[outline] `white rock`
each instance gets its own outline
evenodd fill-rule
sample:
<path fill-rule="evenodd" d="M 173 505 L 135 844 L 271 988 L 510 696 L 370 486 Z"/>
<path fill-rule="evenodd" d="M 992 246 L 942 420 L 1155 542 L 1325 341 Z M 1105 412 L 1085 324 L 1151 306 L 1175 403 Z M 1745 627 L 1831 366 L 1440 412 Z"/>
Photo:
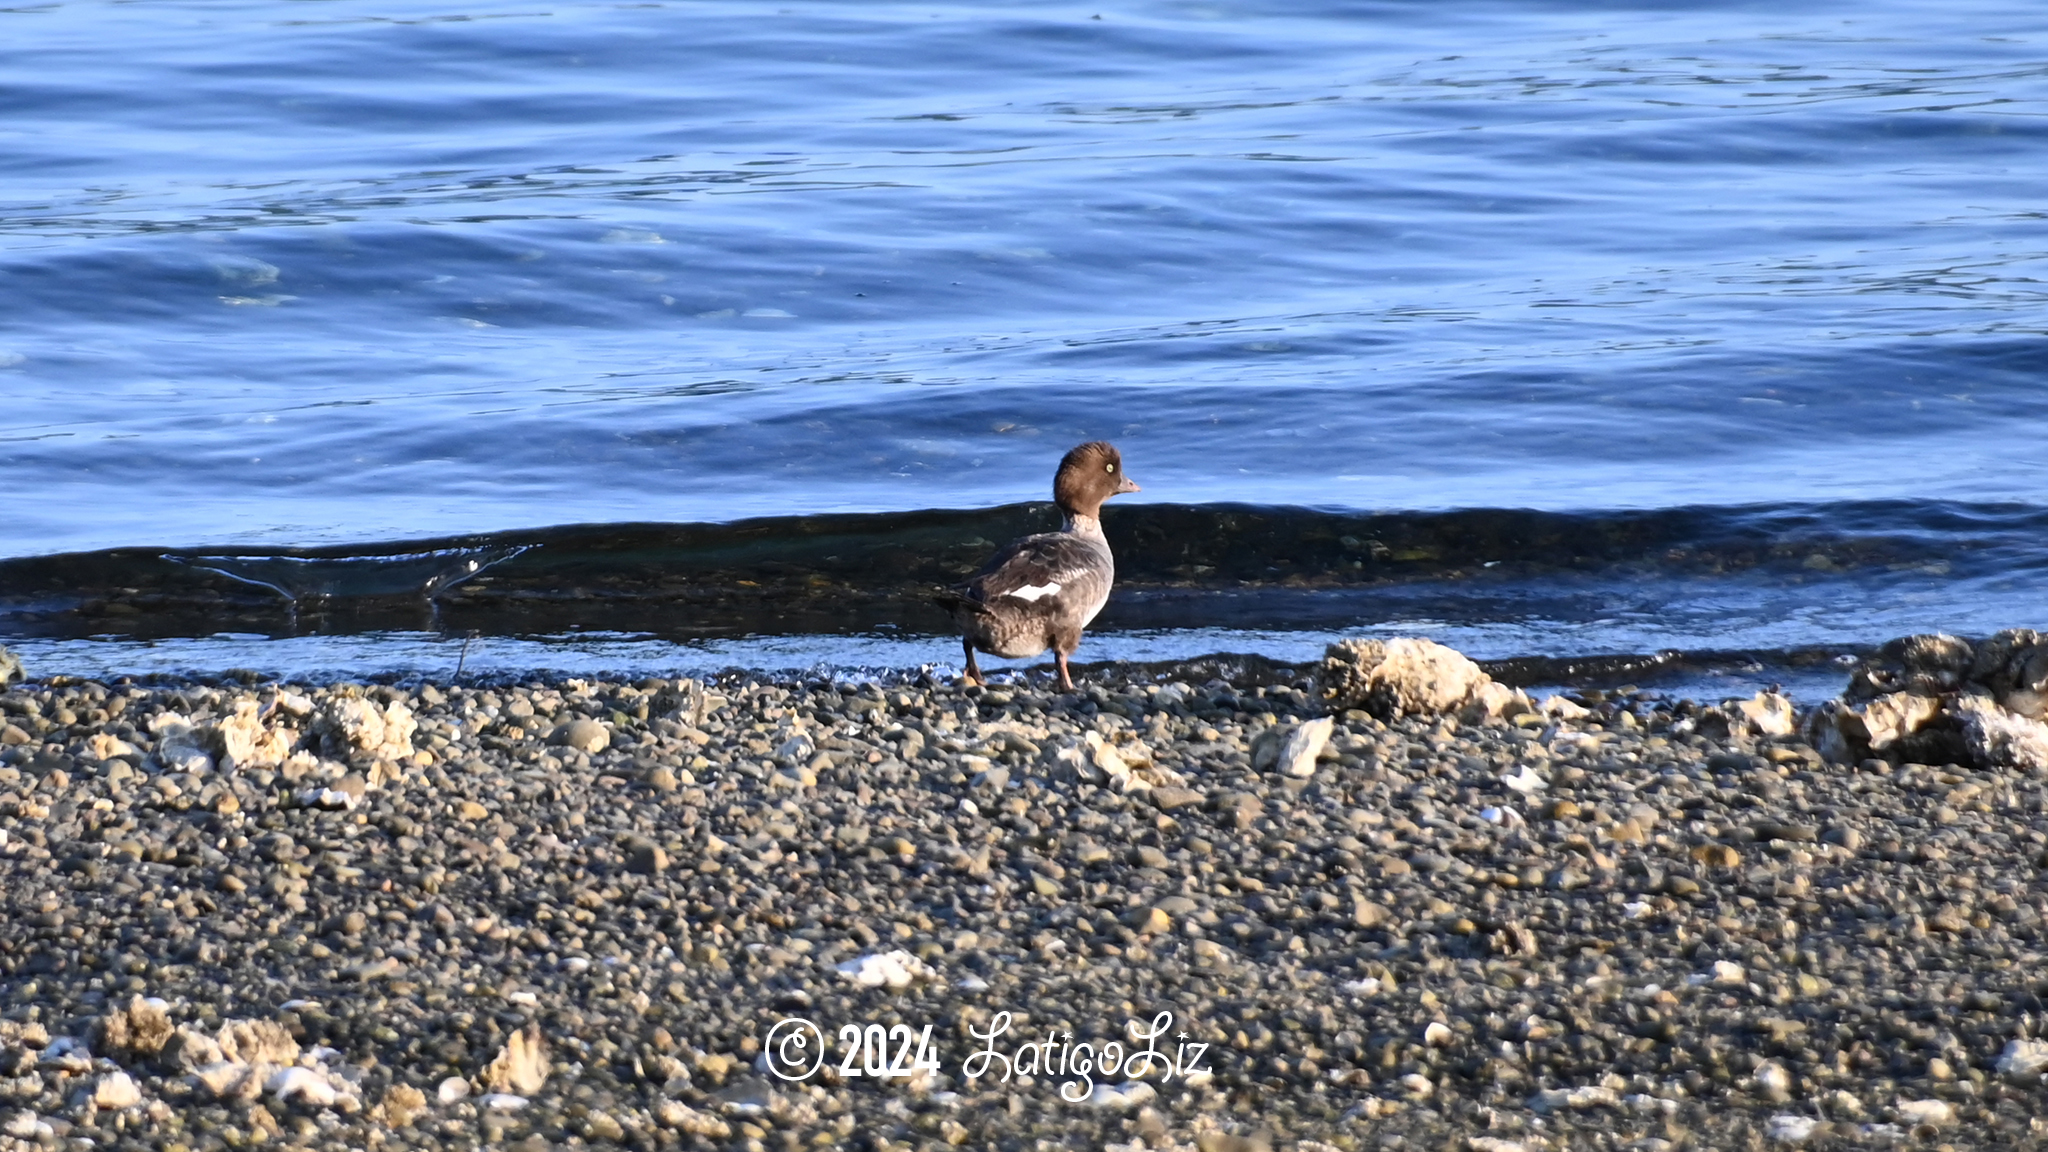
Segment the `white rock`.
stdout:
<path fill-rule="evenodd" d="M 1524 692 L 1488 679 L 1472 688 L 1470 696 L 1460 712 L 1460 720 L 1469 723 L 1480 723 L 1508 719 L 1533 711 L 1533 706 Z"/>
<path fill-rule="evenodd" d="M 1304 780 L 1314 774 L 1318 757 L 1327 744 L 1334 727 L 1334 717 L 1325 717 L 1297 725 L 1287 732 L 1275 751 L 1274 768 L 1282 775 Z"/>
<path fill-rule="evenodd" d="M 2048 772 L 2048 724 L 2011 712 L 1986 695 L 1961 695 L 1949 704 L 1949 711 L 1961 721 L 1965 743 L 1978 764 L 1990 768 L 2032 773 Z"/>
<path fill-rule="evenodd" d="M 222 1060 L 206 1064 L 195 1069 L 191 1076 L 192 1081 L 217 1100 L 252 1099 L 260 1092 L 262 1082 L 250 1065 L 236 1061 Z"/>
<path fill-rule="evenodd" d="M 2021 1077 L 2033 1076 L 2048 1068 L 2048 1041 L 2032 1039 L 2015 1039 L 2008 1042 L 1998 1059 L 1996 1069 L 2000 1074 Z"/>
<path fill-rule="evenodd" d="M 288 1102 L 296 1100 L 314 1107 L 328 1107 L 336 1104 L 339 1094 L 327 1077 L 316 1071 L 301 1067 L 281 1069 L 265 1082 L 265 1090 L 282 1101 Z"/>
<path fill-rule="evenodd" d="M 537 1024 L 529 1023 L 526 1027 L 512 1034 L 499 1054 L 480 1074 L 482 1085 L 494 1091 L 532 1095 L 541 1089 L 552 1070 L 545 1041 Z"/>
<path fill-rule="evenodd" d="M 1496 1137 L 1475 1136 L 1466 1138 L 1466 1146 L 1469 1152 L 1526 1152 L 1526 1146 L 1519 1142 Z"/>
<path fill-rule="evenodd" d="M 1502 775 L 1501 780 L 1505 786 L 1525 796 L 1530 796 L 1547 789 L 1548 785 L 1547 779 L 1533 771 L 1529 765 L 1519 765 L 1516 774 Z"/>
<path fill-rule="evenodd" d="M 1753 1076 L 1758 1088 L 1767 1100 L 1776 1103 L 1782 1103 L 1790 1099 L 1792 1082 L 1789 1073 L 1780 1065 L 1773 1061 L 1766 1061 L 1755 1070 Z"/>
<path fill-rule="evenodd" d="M 1398 1078 L 1397 1083 L 1412 1097 L 1418 1099 L 1426 1098 L 1434 1093 L 1435 1085 L 1429 1078 L 1418 1073 L 1411 1073 Z"/>
<path fill-rule="evenodd" d="M 1527 821 L 1515 808 L 1504 806 L 1490 806 L 1481 810 L 1479 814 L 1481 818 L 1492 824 L 1513 828 L 1525 827 Z"/>
<path fill-rule="evenodd" d="M 313 788 L 302 791 L 298 798 L 301 805 L 332 811 L 352 810 L 356 805 L 356 798 L 348 792 L 339 789 L 323 788 Z"/>
<path fill-rule="evenodd" d="M 467 1080 L 458 1076 L 450 1076 L 439 1083 L 436 1092 L 437 1099 L 443 1106 L 455 1104 L 469 1096 L 471 1088 Z"/>
<path fill-rule="evenodd" d="M 1423 1034 L 1423 1039 L 1426 1044 L 1433 1047 L 1444 1047 L 1449 1045 L 1454 1037 L 1452 1030 L 1441 1022 L 1432 1022 L 1425 1027 Z"/>
<path fill-rule="evenodd" d="M 1955 1112 L 1952 1105 L 1942 1100 L 1930 1099 L 1913 1101 L 1901 1101 L 1897 1106 L 1898 1114 L 1903 1121 L 1916 1126 L 1922 1124 L 1940 1126 L 1952 1123 L 1955 1119 Z"/>
<path fill-rule="evenodd" d="M 1530 1098 L 1529 1106 L 1538 1113 L 1564 1110 L 1579 1110 L 1597 1107 L 1615 1107 L 1619 1102 L 1619 1098 L 1613 1090 L 1600 1086 L 1589 1085 L 1566 1089 L 1553 1089 L 1541 1091 Z"/>
<path fill-rule="evenodd" d="M 311 698 L 297 693 L 282 692 L 272 701 L 269 711 L 280 712 L 302 720 L 309 717 L 315 712 L 317 705 Z"/>
<path fill-rule="evenodd" d="M 409 708 L 395 700 L 382 708 L 369 701 L 358 698 L 339 698 L 329 702 L 318 726 L 330 754 L 346 757 L 356 753 L 396 760 L 413 755 L 412 739 L 418 724 Z"/>
<path fill-rule="evenodd" d="M 274 767 L 281 764 L 299 737 L 296 729 L 286 727 L 270 728 L 261 721 L 257 703 L 249 698 L 236 701 L 233 713 L 212 726 L 212 739 L 220 751 L 223 766 L 229 769 Z"/>
<path fill-rule="evenodd" d="M 986 980 L 976 975 L 971 974 L 961 978 L 956 982 L 955 987 L 961 990 L 973 992 L 986 991 L 990 986 Z"/>
<path fill-rule="evenodd" d="M 479 1101 L 487 1110 L 505 1112 L 517 1111 L 526 1107 L 529 1102 L 526 1097 L 508 1093 L 489 1093 L 480 1097 Z"/>
<path fill-rule="evenodd" d="M 1757 734 L 1772 737 L 1790 736 L 1795 730 L 1797 723 L 1795 706 L 1790 698 L 1779 693 L 1759 691 L 1752 699 L 1738 702 L 1734 706 L 1734 711 L 1742 717 Z"/>
<path fill-rule="evenodd" d="M 868 986 L 905 987 L 915 980 L 934 978 L 938 974 L 916 956 L 901 949 L 884 953 L 872 954 L 842 963 L 835 967 L 835 971 L 857 984 Z"/>
<path fill-rule="evenodd" d="M 103 1075 L 96 1084 L 93 1095 L 93 1103 L 102 1110 L 119 1110 L 133 1107 L 141 1103 L 142 1098 L 140 1089 L 126 1072 L 115 1071 Z"/>
<path fill-rule="evenodd" d="M 109 733 L 101 732 L 94 735 L 88 740 L 87 745 L 90 756 L 98 760 L 108 760 L 120 757 L 139 757 L 139 752 L 133 745 Z"/>
<path fill-rule="evenodd" d="M 54 1138 L 54 1131 L 51 1125 L 44 1121 L 34 1112 L 25 1110 L 11 1117 L 1 1131 L 11 1137 L 22 1140 L 38 1140 Z"/>
<path fill-rule="evenodd" d="M 1814 1118 L 1790 1114 L 1781 1114 L 1770 1117 L 1767 1122 L 1767 1134 L 1770 1139 L 1778 1143 L 1797 1144 L 1803 1143 L 1813 1135 L 1820 1122 Z"/>
<path fill-rule="evenodd" d="M 1359 995 L 1376 995 L 1382 987 L 1382 982 L 1377 978 L 1366 976 L 1346 983 L 1341 986 L 1344 991 Z"/>
<path fill-rule="evenodd" d="M 1157 1097 L 1157 1093 L 1151 1084 L 1141 1081 L 1128 1081 L 1117 1085 L 1097 1084 L 1087 1099 L 1088 1104 L 1098 1107 L 1121 1109 L 1130 1109 L 1149 1102 Z"/>
<path fill-rule="evenodd" d="M 1719 960 L 1714 963 L 1708 975 L 1710 984 L 1720 987 L 1731 987 L 1743 984 L 1747 981 L 1746 972 L 1743 966 L 1727 960 Z"/>
<path fill-rule="evenodd" d="M 1324 695 L 1337 709 L 1360 707 L 1383 720 L 1406 714 L 1437 714 L 1456 711 L 1476 702 L 1487 704 L 1483 687 L 1493 682 L 1479 666 L 1461 653 L 1432 641 L 1415 638 L 1348 640 L 1328 645 L 1319 672 Z"/>
<path fill-rule="evenodd" d="M 165 772 L 204 775 L 213 771 L 214 759 L 201 743 L 199 735 L 189 723 L 168 723 L 160 731 L 156 757 L 158 763 Z"/>

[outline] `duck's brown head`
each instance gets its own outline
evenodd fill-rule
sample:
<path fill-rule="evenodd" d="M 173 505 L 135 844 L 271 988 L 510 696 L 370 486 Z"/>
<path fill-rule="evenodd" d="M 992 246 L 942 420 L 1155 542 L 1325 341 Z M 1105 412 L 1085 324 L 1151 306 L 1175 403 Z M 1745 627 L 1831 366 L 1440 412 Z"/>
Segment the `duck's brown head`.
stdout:
<path fill-rule="evenodd" d="M 1063 457 L 1054 479 L 1054 498 L 1062 511 L 1071 516 L 1099 517 L 1101 502 L 1113 495 L 1141 491 L 1140 487 L 1125 476 L 1119 451 L 1108 442 L 1092 441 L 1075 447 Z"/>

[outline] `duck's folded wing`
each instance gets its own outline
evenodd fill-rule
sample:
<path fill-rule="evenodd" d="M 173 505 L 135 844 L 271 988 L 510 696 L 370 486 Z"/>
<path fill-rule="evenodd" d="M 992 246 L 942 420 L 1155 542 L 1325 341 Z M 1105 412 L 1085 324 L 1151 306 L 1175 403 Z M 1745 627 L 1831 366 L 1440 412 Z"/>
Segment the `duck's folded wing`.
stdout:
<path fill-rule="evenodd" d="M 1101 550 L 1078 537 L 1060 532 L 1019 539 L 996 555 L 967 585 L 968 595 L 987 604 L 1051 606 L 1060 602 L 1090 604 L 1099 602 L 1108 575 Z"/>

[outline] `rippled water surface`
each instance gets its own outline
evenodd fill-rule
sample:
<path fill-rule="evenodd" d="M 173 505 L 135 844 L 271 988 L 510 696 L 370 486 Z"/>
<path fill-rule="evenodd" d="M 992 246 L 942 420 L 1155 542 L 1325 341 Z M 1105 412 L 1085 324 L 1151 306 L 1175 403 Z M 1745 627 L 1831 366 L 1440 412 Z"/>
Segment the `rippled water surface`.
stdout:
<path fill-rule="evenodd" d="M 518 3 L 483 0 L 53 1 L 0 8 L 0 558 L 120 548 L 216 549 L 356 545 L 589 524 L 969 508 L 1041 498 L 1058 452 L 1083 437 L 1114 437 L 1150 502 L 1312 506 L 1393 514 L 1460 509 L 1626 510 L 1891 507 L 1878 535 L 1918 535 L 1942 551 L 1936 507 L 2048 508 L 2047 239 L 2048 37 L 2036 5 L 2015 2 L 1238 4 Z M 1794 566 L 1799 579 L 1729 587 L 1747 645 L 1867 638 L 1873 585 Z M 2048 541 L 2029 538 L 1947 586 L 1929 557 L 1914 557 L 1912 594 L 1928 627 L 2035 622 Z M 1456 625 L 1513 630 L 1531 618 L 1478 605 Z M 51 632 L 0 612 L 0 636 Z M 1397 607 L 1353 613 L 1360 625 L 1404 618 Z"/>

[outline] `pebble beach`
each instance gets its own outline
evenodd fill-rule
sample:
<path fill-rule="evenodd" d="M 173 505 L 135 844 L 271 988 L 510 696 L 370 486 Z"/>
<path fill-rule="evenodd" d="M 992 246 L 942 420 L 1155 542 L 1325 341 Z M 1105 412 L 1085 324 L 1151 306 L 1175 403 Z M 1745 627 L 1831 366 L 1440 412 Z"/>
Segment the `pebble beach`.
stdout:
<path fill-rule="evenodd" d="M 1101 680 L 1060 695 L 1030 676 L 967 690 L 908 674 L 892 682 L 691 681 L 344 684 L 28 681 L 0 693 L 0 1143 L 15 1148 L 829 1148 L 1469 1149 L 2032 1146 L 2044 1133 L 2042 1010 L 2048 781 L 2027 771 L 1869 758 L 1844 764 L 1744 709 L 1620 689 L 1474 711 L 1343 708 L 1312 679 L 1281 685 Z M 870 1029 L 919 1041 L 911 1066 L 860 1048 Z"/>

